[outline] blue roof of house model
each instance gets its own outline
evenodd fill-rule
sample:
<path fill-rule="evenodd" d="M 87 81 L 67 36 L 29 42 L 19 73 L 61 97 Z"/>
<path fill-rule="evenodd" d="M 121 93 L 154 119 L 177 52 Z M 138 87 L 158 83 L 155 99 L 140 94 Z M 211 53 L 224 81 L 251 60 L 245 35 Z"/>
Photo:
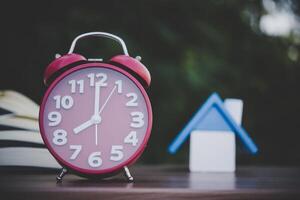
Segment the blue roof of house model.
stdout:
<path fill-rule="evenodd" d="M 223 102 L 217 93 L 213 93 L 203 105 L 199 109 L 193 117 L 176 137 L 171 144 L 167 150 L 173 155 L 185 141 L 193 130 L 212 130 L 233 131 L 238 136 L 249 151 L 253 154 L 257 153 L 258 149 L 257 147 L 248 134 L 241 126 L 237 124 L 228 112 L 223 105 Z"/>

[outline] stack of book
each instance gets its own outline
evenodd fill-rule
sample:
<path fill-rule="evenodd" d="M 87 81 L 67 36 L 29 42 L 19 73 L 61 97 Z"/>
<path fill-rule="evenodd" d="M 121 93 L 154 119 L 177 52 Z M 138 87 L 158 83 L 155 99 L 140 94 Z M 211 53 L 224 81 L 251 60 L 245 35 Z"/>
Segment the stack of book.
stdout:
<path fill-rule="evenodd" d="M 13 166 L 22 167 L 30 167 L 53 168 L 61 168 L 61 167 L 49 152 L 44 144 L 39 131 L 38 118 L 39 106 L 29 98 L 15 91 L 9 90 L 0 91 L 0 166 L 3 167 Z"/>

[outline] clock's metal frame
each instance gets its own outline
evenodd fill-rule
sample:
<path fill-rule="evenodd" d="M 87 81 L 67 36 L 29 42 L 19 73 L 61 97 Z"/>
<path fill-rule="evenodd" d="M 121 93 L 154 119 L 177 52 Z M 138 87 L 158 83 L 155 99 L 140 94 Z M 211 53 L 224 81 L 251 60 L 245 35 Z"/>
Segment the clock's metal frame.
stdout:
<path fill-rule="evenodd" d="M 93 36 L 99 37 L 103 37 L 111 39 L 119 43 L 122 47 L 124 55 L 130 56 L 129 55 L 125 42 L 119 37 L 115 35 L 109 33 L 103 32 L 89 32 L 80 35 L 75 38 L 72 43 L 68 52 L 68 54 L 72 54 L 74 51 L 76 44 L 80 39 Z"/>

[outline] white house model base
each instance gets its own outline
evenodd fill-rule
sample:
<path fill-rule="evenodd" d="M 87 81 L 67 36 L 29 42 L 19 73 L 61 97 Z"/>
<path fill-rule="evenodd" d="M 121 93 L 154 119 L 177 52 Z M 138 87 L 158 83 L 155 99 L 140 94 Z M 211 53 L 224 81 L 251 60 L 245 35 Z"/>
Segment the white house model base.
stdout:
<path fill-rule="evenodd" d="M 236 154 L 235 134 L 230 131 L 200 131 L 196 130 L 191 132 L 190 139 L 190 154 L 189 167 L 191 172 L 235 172 L 235 161 L 236 157 L 235 152 Z"/>

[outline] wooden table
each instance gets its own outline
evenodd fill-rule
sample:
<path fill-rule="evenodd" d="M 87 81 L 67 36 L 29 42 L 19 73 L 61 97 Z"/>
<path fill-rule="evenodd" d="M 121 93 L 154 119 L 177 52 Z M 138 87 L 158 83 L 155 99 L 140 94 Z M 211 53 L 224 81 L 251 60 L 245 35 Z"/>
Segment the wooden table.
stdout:
<path fill-rule="evenodd" d="M 299 168 L 262 167 L 239 167 L 235 173 L 189 173 L 187 168 L 180 166 L 133 166 L 131 171 L 135 179 L 135 183 L 127 183 L 123 177 L 119 175 L 112 179 L 99 181 L 93 180 L 89 180 L 72 175 L 66 175 L 61 184 L 56 184 L 55 180 L 56 174 L 48 171 L 41 171 L 6 169 L 0 169 L 0 199 L 37 199 L 41 200 L 52 199 L 58 200 L 77 199 L 106 199 L 110 200 L 121 199 L 132 199 L 132 200 L 145 199 L 232 199 L 300 199 L 300 172 Z"/>

